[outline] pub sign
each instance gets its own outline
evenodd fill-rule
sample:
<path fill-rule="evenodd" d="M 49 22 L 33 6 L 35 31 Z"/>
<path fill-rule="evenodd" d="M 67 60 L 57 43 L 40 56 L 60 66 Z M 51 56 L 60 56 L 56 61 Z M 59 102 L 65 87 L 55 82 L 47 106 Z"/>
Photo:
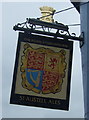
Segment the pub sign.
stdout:
<path fill-rule="evenodd" d="M 55 38 L 42 36 L 29 34 L 23 33 L 20 32 L 19 35 L 17 49 L 15 65 L 14 69 L 13 80 L 12 88 L 11 93 L 10 104 L 14 104 L 30 106 L 48 108 L 65 110 L 69 110 L 69 102 L 70 90 L 71 70 L 72 62 L 73 42 L 65 39 L 66 40 L 62 40 Z"/>

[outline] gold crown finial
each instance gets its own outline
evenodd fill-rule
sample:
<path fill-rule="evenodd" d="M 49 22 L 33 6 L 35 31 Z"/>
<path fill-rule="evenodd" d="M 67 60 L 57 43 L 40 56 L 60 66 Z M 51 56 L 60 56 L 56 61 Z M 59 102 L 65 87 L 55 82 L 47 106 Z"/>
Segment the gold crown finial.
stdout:
<path fill-rule="evenodd" d="M 46 22 L 50 22 L 53 23 L 54 22 L 53 15 L 56 10 L 51 7 L 45 6 L 41 7 L 40 8 L 42 14 L 42 17 L 39 19 Z M 50 16 L 50 14 L 51 14 L 51 15 Z M 49 15 L 49 16 L 48 17 L 48 15 Z M 46 16 L 46 17 L 45 18 L 45 16 Z"/>

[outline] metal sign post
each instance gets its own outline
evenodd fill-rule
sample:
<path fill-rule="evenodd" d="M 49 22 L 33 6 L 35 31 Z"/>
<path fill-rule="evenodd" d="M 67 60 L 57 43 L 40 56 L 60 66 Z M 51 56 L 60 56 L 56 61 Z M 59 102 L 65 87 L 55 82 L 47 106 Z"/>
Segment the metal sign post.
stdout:
<path fill-rule="evenodd" d="M 84 110 L 85 114 L 84 117 L 88 119 L 86 120 L 89 120 L 89 1 L 88 4 L 86 4 L 82 6 L 80 6 L 80 10 L 81 22 L 81 31 L 84 32 L 84 39 L 85 43 L 83 47 L 81 49 L 82 63 L 83 77 L 83 82 L 84 96 Z"/>

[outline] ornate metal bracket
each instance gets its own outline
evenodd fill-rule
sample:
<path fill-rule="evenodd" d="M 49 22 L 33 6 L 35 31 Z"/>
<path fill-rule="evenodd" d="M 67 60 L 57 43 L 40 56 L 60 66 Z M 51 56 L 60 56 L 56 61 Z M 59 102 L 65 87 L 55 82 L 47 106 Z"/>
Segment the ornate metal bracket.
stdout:
<path fill-rule="evenodd" d="M 84 32 L 82 32 L 80 36 L 81 39 L 82 37 L 82 41 L 80 41 L 80 49 L 84 44 Z"/>
<path fill-rule="evenodd" d="M 74 34 L 73 32 L 71 36 L 69 32 L 68 30 L 69 30 L 68 26 L 61 23 L 56 22 L 52 23 L 42 21 L 38 19 L 35 19 L 27 18 L 26 21 L 27 22 L 19 23 L 12 28 L 16 31 L 17 30 L 26 32 L 30 34 L 32 33 L 44 35 L 48 36 L 52 36 L 56 38 L 59 38 L 63 40 L 63 39 L 68 40 L 73 40 L 80 41 L 80 47 L 82 47 L 84 42 L 83 36 L 77 37 L 76 36 L 75 32 Z"/>

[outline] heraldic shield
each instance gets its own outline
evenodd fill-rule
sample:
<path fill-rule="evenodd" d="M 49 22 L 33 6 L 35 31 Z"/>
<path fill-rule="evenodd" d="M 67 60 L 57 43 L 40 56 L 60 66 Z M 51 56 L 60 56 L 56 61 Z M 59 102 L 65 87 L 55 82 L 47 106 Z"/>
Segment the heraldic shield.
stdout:
<path fill-rule="evenodd" d="M 12 87 L 10 103 L 12 104 L 16 104 L 23 105 L 39 107 L 50 108 L 56 109 L 67 110 L 69 109 L 69 104 L 70 86 L 71 72 L 72 62 L 73 42 L 71 41 L 65 40 L 61 40 L 58 38 L 54 38 L 43 36 L 24 33 L 19 33 L 19 37 L 17 49 L 15 65 L 13 79 L 13 83 Z"/>
<path fill-rule="evenodd" d="M 38 93 L 42 92 L 43 94 L 54 93 L 54 94 L 60 91 L 62 87 L 63 79 L 65 76 L 66 64 L 65 59 L 66 51 L 64 50 L 58 51 L 60 52 L 55 52 L 52 50 L 47 48 L 43 48 L 33 49 L 29 44 L 25 44 L 24 47 L 24 52 L 23 50 L 24 55 L 22 56 L 21 63 L 22 61 L 21 69 L 22 75 L 21 73 L 22 79 L 22 86 L 27 89 L 30 90 L 34 91 L 34 92 Z"/>

